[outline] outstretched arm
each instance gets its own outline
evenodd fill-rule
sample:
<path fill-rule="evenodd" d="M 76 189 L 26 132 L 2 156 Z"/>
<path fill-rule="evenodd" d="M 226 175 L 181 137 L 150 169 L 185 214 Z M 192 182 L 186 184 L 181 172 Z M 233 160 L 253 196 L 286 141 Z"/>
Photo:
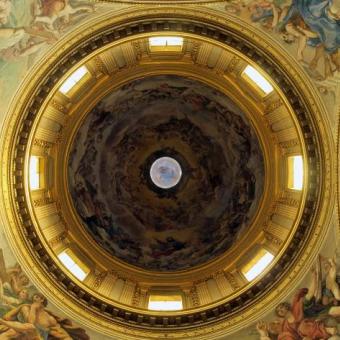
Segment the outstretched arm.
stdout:
<path fill-rule="evenodd" d="M 81 5 L 74 7 L 69 6 L 71 5 L 67 5 L 63 11 L 67 12 L 67 14 L 72 14 L 76 13 L 80 11 L 88 11 L 86 12 L 94 11 L 94 7 L 91 5 Z M 66 9 L 67 7 L 67 11 Z"/>
<path fill-rule="evenodd" d="M 3 315 L 3 320 L 8 321 L 12 321 L 16 319 L 19 312 L 23 311 L 24 309 L 28 307 L 29 309 L 29 305 L 22 305 L 18 307 L 17 307 Z"/>
<path fill-rule="evenodd" d="M 27 332 L 34 331 L 35 331 L 35 327 L 33 324 L 27 323 L 23 323 L 16 321 L 7 321 L 0 318 L 0 324 L 1 324 L 9 328 L 14 330 L 19 333 L 23 333 L 27 335 Z"/>
<path fill-rule="evenodd" d="M 43 23 L 49 25 L 53 25 L 54 21 L 55 21 L 56 17 L 40 16 L 36 16 L 34 22 L 37 23 Z"/>
<path fill-rule="evenodd" d="M 70 15 L 78 13 L 80 11 L 92 12 L 94 11 L 94 7 L 90 5 L 82 5 L 74 7 L 68 4 L 67 3 L 63 10 L 59 12 L 58 16 L 59 18 L 63 18 L 64 22 L 68 23 L 70 20 Z"/>

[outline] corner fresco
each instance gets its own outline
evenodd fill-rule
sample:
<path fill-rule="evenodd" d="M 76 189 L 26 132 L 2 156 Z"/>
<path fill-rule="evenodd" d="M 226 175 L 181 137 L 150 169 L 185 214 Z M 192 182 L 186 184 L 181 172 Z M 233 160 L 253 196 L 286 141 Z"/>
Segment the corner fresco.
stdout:
<path fill-rule="evenodd" d="M 298 289 L 291 300 L 280 303 L 275 309 L 276 318 L 269 321 L 260 321 L 256 326 L 260 340 L 269 339 L 340 339 L 340 334 L 338 330 L 340 319 L 340 291 L 339 287 L 340 279 L 340 273 L 337 273 L 335 258 L 324 258 L 320 255 L 316 264 L 312 269 L 311 278 L 308 283 L 308 287 Z"/>
<path fill-rule="evenodd" d="M 272 312 L 265 318 L 259 321 L 254 325 L 226 338 L 226 340 L 318 340 L 340 340 L 340 248 L 338 247 L 333 253 L 325 250 L 333 247 L 329 238 L 325 249 L 317 258 L 314 264 L 301 285 L 295 291 L 290 297 L 278 304 Z"/>
<path fill-rule="evenodd" d="M 98 4 L 88 1 L 64 0 L 0 0 L 0 108 L 0 118 L 2 118 L 13 95 L 20 82 L 33 64 L 59 39 L 77 25 L 82 22 L 88 17 L 100 12 L 107 4 Z"/>
<path fill-rule="evenodd" d="M 340 21 L 340 0 L 327 0 L 323 1 L 315 0 L 228 0 L 221 3 L 208 5 L 213 8 L 240 18 L 250 25 L 256 26 L 270 35 L 294 57 L 314 82 L 328 110 L 334 136 L 336 135 L 337 115 L 340 105 Z"/>
<path fill-rule="evenodd" d="M 239 16 L 253 24 L 257 24 L 265 30 L 272 33 L 279 41 L 281 40 L 287 46 L 292 45 L 297 59 L 302 64 L 312 77 L 318 80 L 322 80 L 337 75 L 340 70 L 340 55 L 339 51 L 340 43 L 340 0 L 328 0 L 324 1 L 312 0 L 263 0 L 259 1 L 235 0 L 229 0 L 224 8 L 226 12 Z"/>
<path fill-rule="evenodd" d="M 14 339 L 21 340 L 89 340 L 93 339 L 108 340 L 113 338 L 95 332 L 79 325 L 65 315 L 52 304 L 47 299 L 33 284 L 17 262 L 0 228 L 0 340 L 10 340 Z"/>
<path fill-rule="evenodd" d="M 73 339 L 82 340 L 88 340 L 91 338 L 84 329 L 76 325 L 70 320 L 57 314 L 51 310 L 46 297 L 37 290 L 32 284 L 27 276 L 22 270 L 20 266 L 10 257 L 8 262 L 5 253 L 8 257 L 8 250 L 0 249 L 0 340 L 10 339 L 31 340 L 47 340 L 58 339 L 69 340 Z"/>

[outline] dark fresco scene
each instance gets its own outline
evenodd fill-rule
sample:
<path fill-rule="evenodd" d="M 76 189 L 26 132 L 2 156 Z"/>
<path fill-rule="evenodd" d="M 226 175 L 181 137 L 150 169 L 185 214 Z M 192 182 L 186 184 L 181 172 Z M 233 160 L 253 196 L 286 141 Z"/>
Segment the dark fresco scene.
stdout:
<path fill-rule="evenodd" d="M 259 203 L 263 189 L 264 169 L 261 148 L 254 130 L 242 111 L 225 95 L 197 81 L 179 76 L 156 76 L 135 81 L 114 91 L 93 108 L 81 126 L 74 142 L 69 161 L 69 185 L 74 204 L 84 226 L 94 239 L 112 255 L 126 262 L 146 269 L 159 271 L 184 269 L 204 263 L 225 252 L 246 229 Z M 150 179 L 150 167 L 155 160 L 163 156 L 174 158 L 182 168 L 182 176 L 178 184 L 169 190 L 158 188 Z M 163 177 L 171 175 L 164 166 Z"/>

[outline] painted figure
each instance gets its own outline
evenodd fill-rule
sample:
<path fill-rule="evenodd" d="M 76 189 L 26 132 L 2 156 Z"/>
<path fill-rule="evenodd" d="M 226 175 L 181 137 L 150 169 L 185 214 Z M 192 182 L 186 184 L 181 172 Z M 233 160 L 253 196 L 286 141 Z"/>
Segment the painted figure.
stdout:
<path fill-rule="evenodd" d="M 330 76 L 334 70 L 340 70 L 340 60 L 338 54 L 338 50 L 340 46 L 340 9 L 339 0 L 329 0 L 321 2 L 316 0 L 294 0 L 291 5 L 286 15 L 281 22 L 281 26 L 285 26 L 287 31 L 298 38 L 298 59 L 301 60 L 303 59 L 302 53 L 307 44 L 317 48 L 315 56 L 312 61 L 310 67 L 315 68 L 322 54 L 322 50 L 326 52 L 325 61 L 325 70 L 326 76 Z M 332 68 L 331 61 L 335 67 L 335 69 Z"/>
<path fill-rule="evenodd" d="M 17 264 L 7 269 L 1 248 L 0 250 L 0 340 L 14 339 L 23 340 L 49 340 L 53 339 L 72 340 L 89 340 L 89 337 L 84 330 L 74 325 L 72 321 L 57 316 L 52 312 L 46 309 L 48 303 L 46 298 L 33 287 L 19 265 Z"/>
<path fill-rule="evenodd" d="M 4 315 L 2 323 L 14 331 L 19 332 L 21 326 L 25 330 L 29 330 L 33 333 L 35 329 L 42 339 L 46 339 L 51 336 L 54 339 L 70 340 L 74 339 L 85 340 L 89 339 L 84 330 L 73 327 L 63 327 L 59 322 L 59 318 L 55 316 L 50 312 L 46 310 L 47 300 L 41 293 L 35 293 L 32 298 L 32 302 L 30 305 L 24 304 Z M 18 321 L 22 321 L 21 325 L 18 325 Z"/>
<path fill-rule="evenodd" d="M 339 297 L 339 278 L 336 272 L 336 262 L 334 258 L 325 258 L 320 256 L 312 270 L 312 277 L 310 283 L 309 288 L 302 288 L 298 290 L 293 298 L 291 303 L 285 302 L 281 303 L 276 307 L 275 312 L 277 319 L 270 322 L 266 322 L 262 321 L 257 324 L 256 328 L 261 340 L 270 340 L 274 339 L 281 340 L 307 340 L 326 339 L 339 340 L 338 327 L 338 320 L 340 316 L 339 306 L 340 302 Z"/>
<path fill-rule="evenodd" d="M 7 24 L 8 20 L 11 10 L 11 0 L 0 0 L 0 25 L 4 25 Z"/>
<path fill-rule="evenodd" d="M 42 0 L 40 5 L 37 10 L 37 14 L 34 21 L 35 24 L 43 24 L 48 30 L 53 31 L 57 29 L 70 22 L 71 17 L 78 14 L 80 12 L 93 12 L 95 8 L 91 5 L 85 4 L 84 5 L 72 6 L 68 0 Z"/>
<path fill-rule="evenodd" d="M 104 98 L 89 114 L 79 131 L 69 164 L 69 179 L 76 209 L 81 217 L 85 228 L 94 239 L 111 254 L 126 262 L 156 270 L 174 270 L 188 265 L 186 260 L 189 256 L 193 265 L 221 253 L 232 244 L 232 240 L 247 226 L 249 208 L 261 193 L 262 158 L 256 138 L 241 111 L 224 102 L 224 97 L 218 92 L 186 78 L 167 76 L 157 76 L 149 79 L 137 80 Z M 143 149 L 148 145 L 164 145 L 163 152 L 177 152 L 177 144 L 183 147 L 178 153 L 187 168 L 188 180 L 184 179 L 183 185 L 190 184 L 190 190 L 167 195 L 165 204 L 162 194 L 149 188 L 150 170 L 144 157 L 151 154 Z M 232 182 L 228 174 L 232 172 L 238 174 Z M 181 154 L 182 150 L 196 155 L 191 157 Z M 211 138 L 206 136 L 205 130 L 212 134 Z M 138 120 L 138 124 L 129 124 L 133 120 Z M 249 159 L 255 161 L 249 165 Z M 185 159 L 192 159 L 189 164 Z M 260 174 L 255 174 L 254 167 Z"/>
<path fill-rule="evenodd" d="M 326 0 L 322 1 L 316 0 L 255 0 L 248 3 L 247 8 L 252 22 L 260 23 L 262 27 L 273 30 L 274 32 L 282 32 L 281 36 L 285 42 L 291 44 L 296 42 L 297 54 L 297 59 L 301 62 L 308 63 L 308 68 L 312 77 L 320 78 L 321 74 L 316 71 L 319 65 L 324 67 L 323 73 L 325 78 L 333 76 L 335 72 L 340 70 L 340 55 L 339 51 L 340 43 L 340 0 Z M 306 48 L 311 46 L 314 50 L 312 59 L 306 57 Z M 244 12 L 238 11 L 238 15 L 243 16 L 247 20 Z"/>

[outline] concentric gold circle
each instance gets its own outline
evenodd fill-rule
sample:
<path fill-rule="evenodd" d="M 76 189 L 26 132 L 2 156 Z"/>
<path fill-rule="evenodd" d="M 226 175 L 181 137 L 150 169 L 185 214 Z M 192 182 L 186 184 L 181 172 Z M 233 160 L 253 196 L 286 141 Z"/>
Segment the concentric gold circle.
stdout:
<path fill-rule="evenodd" d="M 277 298 L 300 278 L 302 266 L 309 266 L 323 239 L 333 198 L 329 190 L 332 183 L 333 147 L 322 118 L 324 109 L 312 87 L 287 55 L 268 38 L 254 30 L 248 31 L 233 17 L 228 22 L 207 10 L 198 11 L 187 8 L 162 8 L 131 11 L 128 17 L 103 17 L 88 31 L 70 37 L 64 50 L 52 51 L 55 55 L 48 65 L 43 65 L 24 86 L 20 94 L 21 100 L 13 103 L 11 116 L 3 136 L 2 181 L 4 204 L 8 221 L 6 233 L 24 268 L 30 268 L 33 282 L 59 306 L 68 313 L 105 334 L 116 335 L 122 338 L 159 338 L 168 334 L 178 338 L 189 337 L 211 338 L 234 330 L 271 307 Z M 93 252 L 94 244 L 84 233 L 79 233 L 79 222 L 72 212 L 66 188 L 66 156 L 69 151 L 69 145 L 82 118 L 77 115 L 91 107 L 110 90 L 140 76 L 171 73 L 196 78 L 226 93 L 248 113 L 254 128 L 258 131 L 264 152 L 267 179 L 261 212 L 255 216 L 251 230 L 225 255 L 231 259 L 226 267 L 225 257 L 191 271 L 184 271 L 172 276 L 163 273 L 151 275 L 109 258 L 102 252 Z M 152 54 L 144 49 L 146 37 L 164 32 L 182 35 L 193 48 L 191 52 L 174 59 Z M 184 311 L 161 314 L 146 310 L 147 297 L 153 290 L 168 286 L 181 291 L 187 304 Z M 262 98 L 246 84 L 241 88 L 242 71 L 247 63 L 260 66 L 275 86 L 273 97 Z M 269 272 L 248 284 L 241 270 L 247 263 L 246 253 L 254 255 L 259 247 L 270 250 L 276 256 Z M 59 87 L 72 72 L 83 64 L 87 64 L 91 75 L 86 86 L 76 92 L 71 101 L 60 94 Z M 71 276 L 58 260 L 57 255 L 66 248 L 70 248 L 91 271 L 83 283 Z M 300 193 L 287 188 L 287 156 L 301 154 L 304 160 L 304 188 Z M 28 184 L 28 163 L 31 156 L 40 157 L 45 167 L 45 181 L 43 190 L 32 192 Z M 197 59 L 197 52 L 202 44 L 219 48 L 226 61 L 225 68 L 212 68 Z M 117 45 L 125 51 L 127 66 L 118 68 L 108 61 Z M 131 50 L 136 52 L 135 64 L 131 65 Z M 219 296 L 213 296 L 211 286 L 218 288 Z M 118 285 L 122 290 L 117 294 Z"/>

